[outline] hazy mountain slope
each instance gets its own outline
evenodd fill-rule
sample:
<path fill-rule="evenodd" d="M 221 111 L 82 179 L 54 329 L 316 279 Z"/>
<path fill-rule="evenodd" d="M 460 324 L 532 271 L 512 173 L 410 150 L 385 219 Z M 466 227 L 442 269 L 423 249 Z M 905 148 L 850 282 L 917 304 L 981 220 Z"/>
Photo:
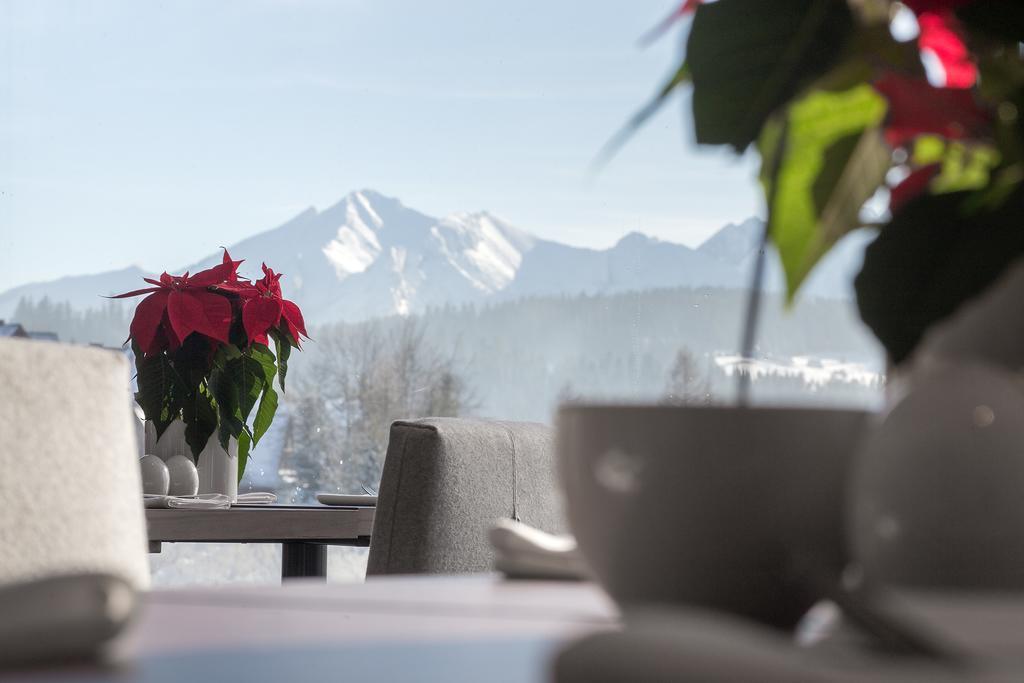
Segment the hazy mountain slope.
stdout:
<path fill-rule="evenodd" d="M 147 286 L 141 279 L 152 275 L 135 266 L 124 269 L 96 274 L 70 276 L 51 281 L 32 283 L 13 288 L 0 294 L 0 318 L 10 318 L 22 298 L 37 302 L 47 296 L 53 303 L 69 302 L 72 307 L 79 310 L 103 308 L 110 301 L 102 296 L 117 294 Z"/>
<path fill-rule="evenodd" d="M 875 231 L 864 229 L 852 232 L 840 240 L 835 246 L 817 265 L 800 288 L 798 297 L 851 300 L 855 298 L 852 283 L 862 263 L 864 249 L 874 239 Z M 697 248 L 697 252 L 711 257 L 723 264 L 737 268 L 742 275 L 742 287 L 748 287 L 753 271 L 755 258 L 763 236 L 763 222 L 755 217 L 738 224 L 729 224 L 710 237 Z M 785 280 L 779 256 L 774 248 L 770 246 L 764 283 L 766 290 L 780 292 L 785 289 Z"/>

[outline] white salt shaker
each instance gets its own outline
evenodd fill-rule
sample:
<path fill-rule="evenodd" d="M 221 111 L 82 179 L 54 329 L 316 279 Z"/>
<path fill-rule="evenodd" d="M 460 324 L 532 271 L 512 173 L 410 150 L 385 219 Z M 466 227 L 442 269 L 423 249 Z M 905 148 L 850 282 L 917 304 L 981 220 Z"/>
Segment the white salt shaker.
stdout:
<path fill-rule="evenodd" d="M 185 455 L 180 454 L 170 457 L 166 462 L 166 467 L 169 472 L 170 480 L 168 494 L 174 496 L 189 496 L 196 495 L 198 491 L 199 481 L 197 468 L 189 457 Z"/>
<path fill-rule="evenodd" d="M 155 455 L 149 454 L 142 457 L 140 461 L 143 490 L 145 494 L 167 495 L 169 488 L 170 480 L 170 476 L 168 468 L 164 461 Z"/>

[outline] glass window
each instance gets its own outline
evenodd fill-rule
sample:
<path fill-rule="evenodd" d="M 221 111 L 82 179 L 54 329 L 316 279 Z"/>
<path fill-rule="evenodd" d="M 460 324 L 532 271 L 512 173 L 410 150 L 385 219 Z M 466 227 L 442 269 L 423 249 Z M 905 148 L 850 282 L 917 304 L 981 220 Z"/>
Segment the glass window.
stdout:
<path fill-rule="evenodd" d="M 269 431 L 253 451 L 240 491 L 275 491 L 282 503 L 311 504 L 317 492 L 358 492 L 378 485 L 391 420 L 424 416 L 481 416 L 549 422 L 559 401 L 583 400 L 697 403 L 734 401 L 741 372 L 751 376 L 753 401 L 874 405 L 884 382 L 883 354 L 856 317 L 851 283 L 869 233 L 853 233 L 817 268 L 790 309 L 783 303 L 781 266 L 774 251 L 767 255 L 764 303 L 752 358 L 740 355 L 742 327 L 765 215 L 754 160 L 694 145 L 687 90 L 676 96 L 611 159 L 601 161 L 601 149 L 657 89 L 678 59 L 686 22 L 641 49 L 636 42 L 673 9 L 673 0 L 514 3 L 280 0 L 155 3 L 10 0 L 2 4 L 3 67 L 0 82 L 0 318 L 28 332 L 69 342 L 122 346 L 138 299 L 102 298 L 146 286 L 141 278 L 196 271 L 219 262 L 225 246 L 248 278 L 262 278 L 262 262 L 281 274 L 282 295 L 302 308 L 310 338 L 291 356 L 287 389 Z M 281 551 L 272 546 L 167 546 L 152 559 L 156 583 L 277 580 Z M 331 550 L 333 579 L 358 580 L 365 550 Z"/>

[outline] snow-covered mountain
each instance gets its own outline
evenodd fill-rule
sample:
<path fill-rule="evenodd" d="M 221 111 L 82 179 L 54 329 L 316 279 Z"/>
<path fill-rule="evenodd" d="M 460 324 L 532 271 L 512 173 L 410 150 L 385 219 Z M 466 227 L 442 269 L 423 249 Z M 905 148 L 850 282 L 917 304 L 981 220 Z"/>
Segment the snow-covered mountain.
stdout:
<path fill-rule="evenodd" d="M 666 242 L 638 233 L 630 233 L 609 249 L 599 250 L 576 247 L 534 237 L 485 212 L 454 214 L 438 219 L 403 205 L 400 201 L 371 190 L 354 191 L 326 210 L 307 209 L 284 224 L 228 247 L 233 257 L 247 259 L 241 270 L 247 277 L 259 277 L 262 260 L 286 275 L 282 283 L 286 296 L 298 302 L 311 324 L 420 312 L 432 307 L 534 296 L 588 293 L 593 294 L 668 287 L 746 287 L 763 224 L 756 219 L 728 225 L 697 248 Z M 77 308 L 97 307 L 101 295 L 138 288 L 144 273 L 136 267 L 118 271 L 21 286 L 0 294 L 0 317 L 11 314 L 21 297 L 67 301 Z M 849 298 L 850 271 L 856 269 L 865 239 L 847 246 L 846 241 L 809 280 L 803 295 L 833 298 Z M 174 272 L 199 270 L 221 261 L 218 252 Z M 781 289 L 781 272 L 775 256 L 769 266 L 768 283 L 773 289 Z"/>
<path fill-rule="evenodd" d="M 260 277 L 259 263 L 264 260 L 286 276 L 281 282 L 287 296 L 299 304 L 308 319 L 317 321 L 358 320 L 378 316 L 418 312 L 434 306 L 479 302 L 506 288 L 515 278 L 525 253 L 533 247 L 535 238 L 486 213 L 460 213 L 437 219 L 405 206 L 399 200 L 368 190 L 353 192 L 325 211 L 307 210 L 278 228 L 254 236 L 228 248 L 234 257 L 247 259 L 241 270 L 248 277 Z M 193 272 L 221 261 L 218 253 L 186 268 Z"/>

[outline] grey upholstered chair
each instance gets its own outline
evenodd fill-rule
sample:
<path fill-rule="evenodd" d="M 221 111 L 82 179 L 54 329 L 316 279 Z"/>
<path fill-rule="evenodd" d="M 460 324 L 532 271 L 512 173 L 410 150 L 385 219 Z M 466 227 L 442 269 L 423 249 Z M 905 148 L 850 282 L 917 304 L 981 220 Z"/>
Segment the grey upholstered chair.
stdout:
<path fill-rule="evenodd" d="M 492 554 L 486 532 L 495 519 L 512 518 L 552 533 L 562 532 L 565 527 L 553 453 L 553 431 L 542 424 L 446 418 L 431 418 L 414 421 L 402 421 L 392 424 L 379 493 L 378 505 L 369 554 L 367 574 L 465 573 L 491 570 Z"/>

